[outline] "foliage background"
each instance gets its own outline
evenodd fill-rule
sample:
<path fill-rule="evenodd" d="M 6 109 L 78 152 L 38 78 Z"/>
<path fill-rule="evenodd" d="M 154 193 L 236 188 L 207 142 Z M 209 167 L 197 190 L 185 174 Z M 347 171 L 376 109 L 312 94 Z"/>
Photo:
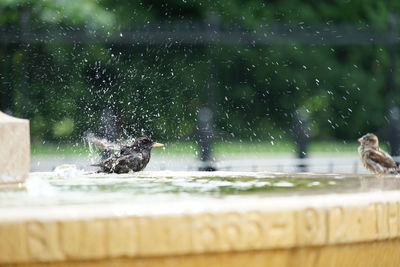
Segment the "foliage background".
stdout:
<path fill-rule="evenodd" d="M 390 16 L 400 11 L 400 1 L 345 0 L 303 1 L 296 0 L 272 1 L 252 0 L 185 1 L 71 0 L 2 0 L 0 4 L 0 27 L 17 30 L 27 17 L 29 30 L 46 31 L 46 39 L 30 45 L 0 42 L 0 109 L 16 116 L 25 116 L 31 120 L 31 132 L 33 142 L 52 141 L 78 141 L 89 131 L 101 132 L 103 111 L 110 110 L 119 136 L 147 134 L 158 140 L 176 141 L 193 139 L 198 111 L 211 97 L 204 88 L 213 87 L 212 101 L 215 107 L 215 120 L 216 138 L 222 140 L 239 139 L 251 141 L 267 141 L 292 139 L 292 126 L 297 109 L 304 110 L 308 118 L 311 138 L 323 140 L 335 139 L 352 140 L 367 132 L 384 132 L 388 123 L 388 98 L 398 103 L 398 94 L 388 96 L 389 48 L 383 45 L 341 45 L 288 43 L 272 45 L 185 45 L 174 43 L 162 45 L 120 44 L 80 42 L 60 43 L 55 41 L 56 34 L 68 34 L 76 29 L 92 33 L 117 35 L 129 29 L 150 23 L 170 24 L 207 21 L 212 13 L 222 25 L 235 25 L 256 31 L 264 24 L 305 25 L 323 25 L 338 24 L 366 25 L 382 30 L 387 29 Z M 27 84 L 27 107 L 24 115 L 23 75 Z"/>

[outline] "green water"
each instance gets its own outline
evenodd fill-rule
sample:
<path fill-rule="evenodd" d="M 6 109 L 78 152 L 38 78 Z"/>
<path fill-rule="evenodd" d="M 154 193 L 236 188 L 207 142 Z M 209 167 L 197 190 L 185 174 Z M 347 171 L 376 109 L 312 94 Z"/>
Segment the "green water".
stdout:
<path fill-rule="evenodd" d="M 135 195 L 140 194 L 183 194 L 206 195 L 217 196 L 245 194 L 294 193 L 331 190 L 342 188 L 345 184 L 344 180 L 340 179 L 299 178 L 291 178 L 287 177 L 277 178 L 257 178 L 248 176 L 232 177 L 183 177 L 175 178 L 169 177 L 116 179 L 108 181 L 97 181 L 94 179 L 91 181 L 86 180 L 77 184 L 61 181 L 51 181 L 51 185 L 61 192 L 92 192 L 113 193 L 126 193 Z M 346 186 L 358 184 L 355 179 L 350 184 L 347 179 Z"/>
<path fill-rule="evenodd" d="M 196 172 L 144 172 L 122 175 L 109 175 L 79 172 L 75 170 L 71 172 L 54 173 L 32 173 L 25 184 L 21 184 L 16 186 L 0 187 L 0 207 L 11 206 L 78 204 L 101 202 L 109 202 L 126 201 L 144 204 L 148 201 L 185 201 L 186 199 L 238 197 L 245 199 L 249 197 L 267 198 L 271 196 L 288 196 L 322 194 L 335 194 L 383 190 L 394 190 L 400 188 L 400 180 L 396 178 L 386 178 L 384 184 L 374 176 L 365 176 L 347 175 L 346 177 L 338 175 L 320 174 L 321 175 L 306 173 L 302 174 L 266 173 L 244 172 L 240 173 L 230 172 L 216 172 L 212 173 Z"/>

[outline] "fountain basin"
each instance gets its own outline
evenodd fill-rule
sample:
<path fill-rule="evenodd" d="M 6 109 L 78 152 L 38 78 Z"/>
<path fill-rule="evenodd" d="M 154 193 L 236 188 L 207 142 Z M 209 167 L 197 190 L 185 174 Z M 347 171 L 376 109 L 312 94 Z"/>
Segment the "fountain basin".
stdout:
<path fill-rule="evenodd" d="M 400 246 L 400 183 L 395 176 L 386 176 L 382 182 L 372 175 L 296 174 L 253 172 L 145 172 L 123 175 L 104 175 L 79 172 L 70 174 L 53 172 L 49 173 L 31 173 L 25 185 L 3 187 L 0 192 L 0 264 L 74 266 L 79 263 L 94 266 L 124 265 L 141 266 L 301 266 L 399 266 L 400 256 L 396 251 Z"/>

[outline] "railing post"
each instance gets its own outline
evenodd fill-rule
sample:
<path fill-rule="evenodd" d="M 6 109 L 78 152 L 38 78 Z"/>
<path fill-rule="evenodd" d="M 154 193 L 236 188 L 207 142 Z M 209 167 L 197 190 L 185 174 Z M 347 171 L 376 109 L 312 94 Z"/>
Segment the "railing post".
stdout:
<path fill-rule="evenodd" d="M 212 149 L 213 127 L 213 115 L 212 110 L 208 107 L 202 107 L 199 111 L 197 118 L 197 131 L 196 137 L 198 144 L 200 148 L 200 158 L 201 164 L 198 169 L 200 171 L 215 171 L 216 169 L 213 163 L 212 156 Z"/>
<path fill-rule="evenodd" d="M 296 145 L 297 151 L 297 158 L 299 159 L 299 163 L 297 166 L 299 172 L 306 172 L 307 170 L 307 166 L 304 160 L 307 156 L 307 150 L 309 139 L 308 121 L 308 117 L 305 110 L 303 109 L 298 109 L 295 111 L 294 122 L 294 128 L 293 126 L 294 133 L 294 137 Z"/>
<path fill-rule="evenodd" d="M 214 58 L 212 48 L 210 48 L 208 63 L 209 65 L 209 75 L 206 86 L 205 95 L 205 106 L 200 109 L 197 118 L 197 141 L 200 148 L 200 159 L 201 163 L 198 169 L 200 171 L 216 171 L 216 167 L 213 163 L 212 154 L 212 143 L 214 132 L 214 126 L 213 128 L 215 109 L 215 91 L 217 90 L 215 80 L 215 74 L 217 71 L 214 66 Z M 209 36 L 214 42 L 218 42 L 218 36 L 214 35 L 218 30 L 219 21 L 217 15 L 211 12 L 208 15 L 206 19 L 206 25 L 210 28 L 211 36 Z"/>
<path fill-rule="evenodd" d="M 21 31 L 22 47 L 21 45 L 22 50 L 21 75 L 21 92 L 22 100 L 21 98 L 22 106 L 22 117 L 27 119 L 28 105 L 28 96 L 29 90 L 28 85 L 29 87 L 28 78 L 29 74 L 28 67 L 29 63 L 28 62 L 28 53 L 27 51 L 29 47 L 29 39 L 30 41 L 29 32 L 29 15 L 28 10 L 24 9 L 21 14 Z"/>
<path fill-rule="evenodd" d="M 397 55 L 396 57 L 397 35 L 397 17 L 391 14 L 389 24 L 390 22 L 390 33 L 391 31 L 389 46 L 390 61 L 389 80 L 388 102 L 390 123 L 389 128 L 389 140 L 391 152 L 391 155 L 398 156 L 399 154 L 400 142 L 399 144 L 400 132 L 399 125 L 400 119 L 399 110 L 395 102 L 395 97 L 397 88 L 396 83 L 396 63 Z"/>

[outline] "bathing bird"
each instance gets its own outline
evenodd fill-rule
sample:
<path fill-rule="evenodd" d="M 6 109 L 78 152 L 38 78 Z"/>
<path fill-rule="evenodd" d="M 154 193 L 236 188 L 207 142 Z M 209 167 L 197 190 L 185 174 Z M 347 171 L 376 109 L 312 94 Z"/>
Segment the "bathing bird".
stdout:
<path fill-rule="evenodd" d="M 398 173 L 398 166 L 391 156 L 383 150 L 379 148 L 379 143 L 378 139 L 376 135 L 371 133 L 368 133 L 358 139 L 358 142 L 360 142 L 360 146 L 358 147 L 358 151 L 362 163 L 366 169 L 374 173 L 378 174 L 379 178 L 381 178 L 381 175 L 386 173 L 393 172 Z"/>
<path fill-rule="evenodd" d="M 127 173 L 130 171 L 137 172 L 143 170 L 147 165 L 150 159 L 151 149 L 155 147 L 161 147 L 165 145 L 159 143 L 153 142 L 149 137 L 145 136 L 136 139 L 132 144 L 118 145 L 110 142 L 106 142 L 102 139 L 92 139 L 93 142 L 101 149 L 106 151 L 111 150 L 120 149 L 117 153 L 113 154 L 99 163 L 92 165 L 100 167 L 99 172 L 110 173 Z"/>

